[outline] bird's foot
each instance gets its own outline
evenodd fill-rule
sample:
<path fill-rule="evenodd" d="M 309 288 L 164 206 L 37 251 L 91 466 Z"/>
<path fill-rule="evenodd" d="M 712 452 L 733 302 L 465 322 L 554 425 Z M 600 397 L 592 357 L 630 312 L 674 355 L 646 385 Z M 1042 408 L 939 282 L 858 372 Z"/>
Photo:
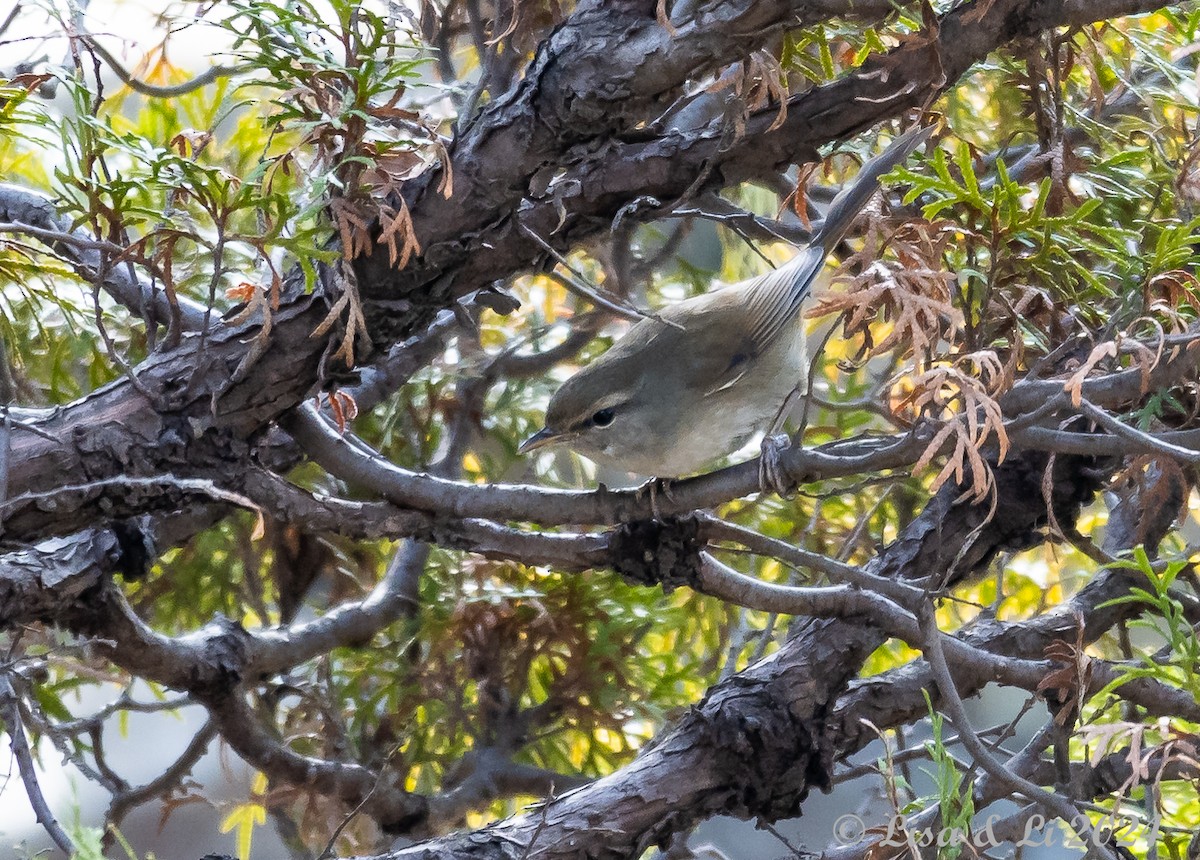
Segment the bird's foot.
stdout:
<path fill-rule="evenodd" d="M 660 493 L 673 503 L 674 499 L 671 490 L 671 479 L 652 478 L 637 488 L 635 498 L 640 501 L 648 495 L 650 502 L 653 519 L 661 522 L 663 518 L 658 507 L 658 497 Z"/>
<path fill-rule="evenodd" d="M 791 440 L 786 434 L 766 435 L 762 442 L 759 469 L 759 484 L 762 492 L 773 492 L 785 498 L 790 498 L 795 494 L 797 487 L 783 467 L 781 460 L 783 452 L 791 446 Z"/>

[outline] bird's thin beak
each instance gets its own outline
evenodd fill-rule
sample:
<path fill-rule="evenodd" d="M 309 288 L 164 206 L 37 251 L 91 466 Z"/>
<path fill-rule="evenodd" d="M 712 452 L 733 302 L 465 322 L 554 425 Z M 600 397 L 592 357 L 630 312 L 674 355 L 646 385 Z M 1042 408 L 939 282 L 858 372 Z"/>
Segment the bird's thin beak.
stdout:
<path fill-rule="evenodd" d="M 518 449 L 518 453 L 523 454 L 551 445 L 562 440 L 564 434 L 552 430 L 548 428 L 543 428 L 531 436 L 522 443 Z"/>

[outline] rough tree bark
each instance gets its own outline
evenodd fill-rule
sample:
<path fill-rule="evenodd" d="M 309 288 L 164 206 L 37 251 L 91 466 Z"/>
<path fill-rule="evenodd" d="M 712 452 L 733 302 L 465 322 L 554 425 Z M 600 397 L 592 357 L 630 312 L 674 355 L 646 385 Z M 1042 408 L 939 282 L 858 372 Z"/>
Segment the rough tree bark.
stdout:
<path fill-rule="evenodd" d="M 702 554 L 712 538 L 702 521 L 680 518 L 649 524 L 652 502 L 628 493 L 568 493 L 525 487 L 481 487 L 385 468 L 331 435 L 302 410 L 303 399 L 345 372 L 321 366 L 329 343 L 310 337 L 337 295 L 329 277 L 316 295 L 302 295 L 295 282 L 274 320 L 269 348 L 243 367 L 256 322 L 234 327 L 218 323 L 143 362 L 130 375 L 54 412 L 12 412 L 24 426 L 9 434 L 7 498 L 0 500 L 0 626 L 42 622 L 96 640 L 95 650 L 132 674 L 187 692 L 210 708 L 226 741 L 249 761 L 358 805 L 390 829 L 418 832 L 436 816 L 428 801 L 356 765 L 307 759 L 246 728 L 246 687 L 328 647 L 378 630 L 384 615 L 342 613 L 296 631 L 249 630 L 222 617 L 186 638 L 157 635 L 133 616 L 111 576 L 129 562 L 129 517 L 158 518 L 159 550 L 186 537 L 230 509 L 231 493 L 357 537 L 402 536 L 563 569 L 612 568 L 637 581 L 707 589 Z M 776 108 L 752 113 L 736 136 L 719 119 L 690 129 L 655 122 L 697 68 L 717 68 L 766 44 L 782 30 L 845 12 L 843 3 L 749 2 L 710 4 L 674 33 L 660 23 L 653 0 L 587 0 L 543 42 L 524 77 L 467 123 L 449 148 L 449 162 L 404 189 L 421 252 L 403 271 L 393 268 L 383 247 L 355 264 L 370 336 L 378 353 L 421 331 L 444 309 L 471 293 L 501 309 L 510 301 L 496 284 L 515 274 L 547 267 L 549 256 L 530 231 L 561 251 L 594 241 L 619 223 L 648 221 L 704 192 L 768 176 L 785 165 L 816 160 L 818 147 L 927 106 L 997 47 L 1050 30 L 1158 8 L 1147 0 L 977 0 L 927 22 L 929 30 L 839 81 L 793 96 L 778 128 Z M 779 652 L 720 683 L 628 767 L 504 823 L 404 849 L 391 857 L 635 857 L 716 812 L 773 820 L 799 813 L 810 789 L 828 787 L 833 763 L 869 740 L 858 718 L 882 707 L 879 697 L 929 684 L 927 667 L 915 665 L 871 682 L 853 682 L 864 661 L 890 634 L 868 613 L 857 614 L 848 589 L 844 601 L 801 622 Z M 1121 463 L 1082 433 L 1055 438 L 1083 450 L 1052 458 L 1030 446 L 996 466 L 995 506 L 963 502 L 950 484 L 860 573 L 937 592 L 981 571 L 1001 551 L 1029 548 L 1047 539 L 1051 520 L 1065 530 Z M 928 427 L 889 440 L 846 446 L 788 453 L 786 463 L 796 481 L 914 463 L 931 439 Z M 298 450 L 387 499 L 353 508 L 297 492 L 271 471 L 271 445 L 285 431 L 293 462 Z M 981 625 L 961 640 L 979 651 L 1033 661 L 1071 626 L 1062 614 L 1037 626 Z M 756 470 L 753 463 L 678 485 L 667 513 L 708 507 L 750 491 Z M 1148 380 L 1132 369 L 1087 383 L 1092 402 L 1124 407 L 1139 401 Z M 1097 607 L 1129 585 L 1115 574 L 1080 596 L 1093 638 L 1123 616 Z M 1002 401 L 1007 415 L 1031 414 L 1062 397 L 1062 382 L 1028 382 Z M 499 524 L 506 522 L 628 524 L 598 535 L 532 535 Z M 1195 352 L 1181 347 L 1154 369 L 1150 382 L 1164 385 L 1195 373 Z M 891 5 L 867 1 L 850 10 L 870 20 L 885 16 Z M 922 701 L 890 701 L 891 718 L 923 710 Z M 197 519 L 171 525 L 170 513 L 185 505 L 199 510 Z M 916 629 L 916 605 L 900 607 L 899 627 Z M 10 201 L 3 221 L 36 220 Z M 965 695 L 993 678 L 978 673 L 962 681 Z M 454 193 L 438 190 L 449 173 Z"/>

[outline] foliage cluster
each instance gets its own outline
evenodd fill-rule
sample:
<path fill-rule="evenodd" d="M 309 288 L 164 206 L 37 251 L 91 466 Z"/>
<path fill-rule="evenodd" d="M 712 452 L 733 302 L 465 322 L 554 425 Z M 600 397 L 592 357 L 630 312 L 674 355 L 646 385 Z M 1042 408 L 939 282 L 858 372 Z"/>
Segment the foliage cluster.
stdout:
<path fill-rule="evenodd" d="M 797 498 L 731 502 L 720 515 L 765 534 L 852 564 L 864 562 L 912 519 L 927 493 L 951 478 L 985 504 L 993 490 L 991 468 L 1010 448 L 998 401 L 1015 381 L 1073 348 L 1075 382 L 1118 367 L 1154 367 L 1162 352 L 1130 344 L 1179 335 L 1200 316 L 1197 133 L 1191 68 L 1174 59 L 1198 44 L 1200 12 L 1185 8 L 1051 34 L 1037 44 L 996 54 L 934 106 L 946 127 L 933 148 L 890 179 L 906 190 L 897 213 L 877 216 L 810 310 L 815 372 L 807 405 L 791 416 L 806 445 L 942 422 L 916 471 L 803 486 Z M 286 277 L 298 269 L 313 290 L 318 262 L 340 273 L 341 296 L 327 322 L 342 332 L 338 355 L 351 364 L 370 350 L 349 263 L 372 242 L 386 243 L 397 267 L 421 251 L 398 190 L 444 155 L 458 112 L 473 106 L 462 83 L 444 79 L 405 8 L 342 1 L 237 2 L 182 7 L 196 18 L 164 19 L 172 34 L 131 71 L 150 93 L 113 83 L 87 37 L 72 41 L 69 63 L 36 76 L 12 76 L 0 91 L 0 174 L 48 193 L 114 266 L 139 266 L 165 294 L 202 301 L 215 316 L 274 312 Z M 521 722 L 519 760 L 555 771 L 599 776 L 625 764 L 667 716 L 696 701 L 713 682 L 772 651 L 788 628 L 781 619 L 685 591 L 666 594 L 625 584 L 609 573 L 569 574 L 432 548 L 419 586 L 420 611 L 357 648 L 340 648 L 273 682 L 261 703 L 296 751 L 389 764 L 415 792 L 444 788 L 456 761 Z M 393 463 L 424 470 L 447 450 L 446 429 L 462 416 L 464 384 L 488 381 L 469 450 L 449 467 L 474 483 L 521 480 L 586 487 L 597 477 L 587 463 L 560 453 L 529 462 L 515 453 L 559 380 L 612 342 L 623 324 L 607 322 L 588 346 L 547 376 L 494 378 L 498 361 L 555 347 L 585 318 L 586 305 L 554 278 L 538 274 L 513 280 L 522 308 L 506 318 L 490 312 L 377 410 L 358 416 L 352 429 Z M 36 238 L 6 230 L 0 249 L 0 386 L 6 401 L 52 407 L 96 390 L 180 336 L 177 320 L 162 332 L 118 307 Z M 146 580 L 124 586 L 137 612 L 164 633 L 189 632 L 221 613 L 248 626 L 280 623 L 280 586 L 292 535 L 282 523 L 256 539 L 252 517 L 231 517 L 165 555 Z M 759 247 L 723 224 L 675 217 L 638 228 L 630 245 L 639 277 L 628 298 L 651 308 L 722 280 L 735 281 L 787 256 L 787 245 Z M 1104 563 L 1094 550 L 1105 516 L 1096 508 L 1058 545 L 999 560 L 992 576 L 956 590 L 939 615 L 943 630 L 983 617 L 1025 618 L 1061 602 Z M 787 36 L 777 52 L 757 58 L 738 85 L 748 111 L 858 66 L 869 53 L 919 37 L 922 20 L 903 16 L 881 29 L 837 21 Z M 1195 639 L 1177 597 L 1179 572 L 1190 569 L 1195 547 L 1180 529 L 1161 547 L 1162 562 L 1136 556 L 1152 587 L 1136 594 L 1157 619 L 1137 642 L 1106 637 L 1091 653 L 1134 662 L 1128 677 L 1150 676 L 1200 697 Z M 43 630 L 6 638 L 23 660 L 44 662 L 36 719 L 49 736 L 76 717 L 74 699 L 83 684 L 123 690 L 132 680 Z M 322 572 L 307 612 L 371 591 L 396 548 L 322 535 L 302 559 Z M 1097 807 L 1153 821 L 1160 850 L 1173 850 L 1200 819 L 1200 804 L 1185 785 L 1132 785 Z M 876 140 L 867 135 L 779 188 L 729 188 L 727 201 L 795 226 L 808 219 L 779 201 L 845 179 Z M 1137 733 L 1147 748 L 1178 747 L 1197 727 L 1134 721 L 1105 693 L 1085 704 L 1083 740 Z M 934 788 L 948 819 L 967 821 L 974 809 L 935 715 Z M 209 39 L 214 30 L 226 39 L 222 74 L 194 89 L 171 57 L 180 39 Z M 313 835 L 330 832 L 345 814 L 300 791 L 278 790 L 272 800 Z M 1194 417 L 1198 404 L 1175 395 L 1150 397 L 1125 419 L 1142 430 L 1174 426 Z M 795 584 L 800 576 L 776 560 L 742 556 L 735 561 L 764 581 Z M 573 266 L 610 289 L 618 283 L 610 261 L 578 251 Z M 872 656 L 867 672 L 886 671 L 914 655 L 894 641 Z M 335 480 L 304 465 L 292 476 L 302 485 L 346 496 Z M 66 755 L 88 761 L 93 743 L 85 733 L 66 736 Z M 514 38 L 561 5 L 513 15 Z M 1126 480 L 1171 467 L 1151 456 L 1130 463 Z M 360 820 L 343 837 L 363 848 L 375 834 Z M 522 799 L 504 799 L 480 814 L 478 821 L 518 809 Z M 453 57 L 467 73 L 482 61 L 467 43 Z M 228 820 L 244 829 L 253 824 L 252 798 Z M 902 783 L 898 805 L 915 803 L 918 788 Z"/>

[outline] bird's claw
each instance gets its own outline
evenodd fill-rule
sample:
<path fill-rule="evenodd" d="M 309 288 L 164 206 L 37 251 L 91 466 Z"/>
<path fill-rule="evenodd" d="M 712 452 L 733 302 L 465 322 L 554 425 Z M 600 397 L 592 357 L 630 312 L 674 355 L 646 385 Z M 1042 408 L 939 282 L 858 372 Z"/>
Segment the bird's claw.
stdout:
<path fill-rule="evenodd" d="M 784 498 L 790 498 L 795 494 L 797 487 L 784 468 L 781 461 L 783 452 L 791 446 L 791 440 L 786 434 L 766 435 L 762 442 L 759 469 L 759 484 L 762 492 L 773 492 Z"/>

